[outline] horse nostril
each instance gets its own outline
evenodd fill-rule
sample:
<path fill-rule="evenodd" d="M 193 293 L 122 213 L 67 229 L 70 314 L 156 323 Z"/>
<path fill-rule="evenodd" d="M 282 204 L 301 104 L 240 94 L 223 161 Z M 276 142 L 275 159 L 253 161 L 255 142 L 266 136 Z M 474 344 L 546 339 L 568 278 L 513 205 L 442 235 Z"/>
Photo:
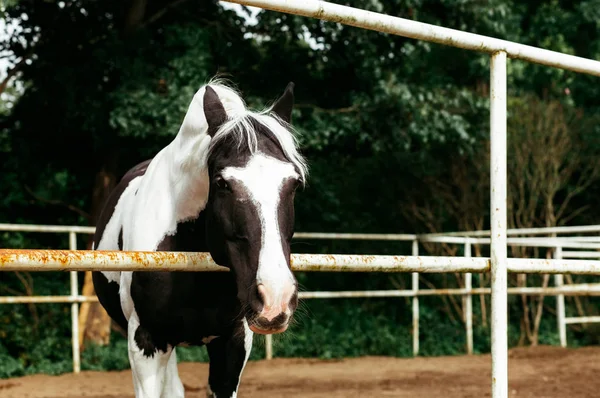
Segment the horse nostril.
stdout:
<path fill-rule="evenodd" d="M 289 311 L 295 311 L 298 305 L 298 294 L 297 290 L 295 290 L 289 302 L 287 307 L 291 310 Z"/>
<path fill-rule="evenodd" d="M 271 308 L 272 305 L 271 298 L 267 292 L 267 290 L 263 284 L 259 284 L 257 288 L 258 290 L 259 297 L 262 302 L 263 305 L 267 310 Z"/>
<path fill-rule="evenodd" d="M 262 292 L 261 294 L 261 289 L 257 288 L 257 289 L 250 293 L 250 299 L 249 301 L 250 307 L 254 312 L 259 313 L 264 309 L 264 300 Z"/>

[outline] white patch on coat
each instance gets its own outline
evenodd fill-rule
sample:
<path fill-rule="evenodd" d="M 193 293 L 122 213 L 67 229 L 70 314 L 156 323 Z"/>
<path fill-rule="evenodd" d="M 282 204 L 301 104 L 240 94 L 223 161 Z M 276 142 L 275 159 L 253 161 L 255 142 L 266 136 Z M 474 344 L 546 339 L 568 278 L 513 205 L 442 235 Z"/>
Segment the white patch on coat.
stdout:
<path fill-rule="evenodd" d="M 243 372 L 249 358 L 251 352 L 253 341 L 253 332 L 249 328 L 248 323 L 246 318 L 244 317 L 242 320 L 244 331 L 244 343 L 245 355 L 244 362 L 240 370 L 239 374 L 238 383 L 234 392 L 233 393 L 231 398 L 237 397 L 237 393 Z"/>
<path fill-rule="evenodd" d="M 136 313 L 133 312 L 128 322 L 128 351 L 134 385 L 135 394 L 136 398 L 160 398 L 164 397 L 183 398 L 184 394 L 183 387 L 176 372 L 176 362 L 172 363 L 171 356 L 173 353 L 173 348 L 169 345 L 166 353 L 158 350 L 150 357 L 145 356 L 143 351 L 137 345 L 135 338 L 135 333 L 139 325 L 139 320 Z M 166 387 L 171 387 L 173 390 L 166 391 Z"/>
<path fill-rule="evenodd" d="M 163 389 L 161 397 L 172 397 L 176 398 L 180 397 L 183 398 L 185 395 L 185 389 L 181 380 L 178 373 L 176 349 L 177 348 L 173 347 L 167 364 L 167 368 L 165 378 L 163 385 Z"/>
<path fill-rule="evenodd" d="M 143 177 L 139 176 L 131 180 L 121 195 L 114 209 L 111 217 L 106 225 L 97 247 L 92 250 L 119 250 L 118 239 L 122 229 L 125 236 L 125 223 L 129 209 L 134 205 L 135 198 L 135 194 Z M 117 271 L 102 271 L 102 274 L 107 278 L 109 282 L 115 282 L 120 284 L 121 272 Z"/>
<path fill-rule="evenodd" d="M 287 286 L 293 282 L 293 276 L 288 266 L 282 244 L 282 238 L 280 232 L 278 216 L 278 208 L 280 200 L 280 191 L 284 182 L 289 179 L 299 177 L 291 163 L 281 161 L 261 153 L 256 153 L 244 167 L 227 167 L 223 169 L 222 174 L 225 179 L 232 178 L 239 182 L 246 190 L 251 203 L 256 207 L 261 224 L 261 245 L 259 256 L 257 275 L 257 283 L 268 285 L 272 294 L 273 303 L 281 303 Z"/>
<path fill-rule="evenodd" d="M 125 318 L 129 321 L 131 317 L 135 310 L 130 288 L 132 280 L 133 272 L 129 271 L 120 272 L 121 274 L 119 285 L 119 294 L 121 307 Z"/>

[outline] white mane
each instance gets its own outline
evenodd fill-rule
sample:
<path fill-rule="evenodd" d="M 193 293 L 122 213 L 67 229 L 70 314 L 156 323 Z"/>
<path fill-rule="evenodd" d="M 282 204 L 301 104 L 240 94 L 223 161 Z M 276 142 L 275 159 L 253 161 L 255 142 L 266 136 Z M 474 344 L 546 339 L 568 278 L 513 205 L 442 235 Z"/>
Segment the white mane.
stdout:
<path fill-rule="evenodd" d="M 222 81 L 214 79 L 210 81 L 207 85 L 211 86 L 216 92 L 224 106 L 228 117 L 227 121 L 221 126 L 210 142 L 209 153 L 214 149 L 216 145 L 224 139 L 231 137 L 238 146 L 246 145 L 252 154 L 257 151 L 258 139 L 257 132 L 252 124 L 252 120 L 257 121 L 271 131 L 283 150 L 286 156 L 299 171 L 303 183 L 305 182 L 307 173 L 307 165 L 305 160 L 297 150 L 297 142 L 295 130 L 272 111 L 272 106 L 258 112 L 249 110 L 240 96 L 233 88 L 226 86 Z"/>

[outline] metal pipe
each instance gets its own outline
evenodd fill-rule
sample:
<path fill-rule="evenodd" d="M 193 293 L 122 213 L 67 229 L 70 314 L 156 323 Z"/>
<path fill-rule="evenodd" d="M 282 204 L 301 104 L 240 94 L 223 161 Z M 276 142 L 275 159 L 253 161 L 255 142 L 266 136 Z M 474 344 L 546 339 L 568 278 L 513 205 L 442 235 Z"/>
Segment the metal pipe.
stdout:
<path fill-rule="evenodd" d="M 507 244 L 510 246 L 545 247 L 554 247 L 559 246 L 569 248 L 594 249 L 600 249 L 600 242 L 583 242 L 572 240 L 565 240 L 558 238 L 524 237 L 526 238 L 507 238 Z M 422 236 L 419 238 L 421 242 L 447 243 L 454 244 L 464 244 L 469 238 L 472 244 L 490 244 L 491 240 L 490 238 L 473 238 L 454 236 Z M 596 253 L 600 255 L 600 252 Z"/>
<path fill-rule="evenodd" d="M 412 317 L 413 351 L 413 356 L 418 356 L 420 347 L 420 321 L 419 300 L 418 296 L 419 288 L 419 274 L 414 271 L 411 275 L 412 294 L 414 294 L 412 302 Z M 415 239 L 412 244 L 412 256 L 418 256 L 419 252 L 419 242 Z"/>
<path fill-rule="evenodd" d="M 79 324 L 78 320 L 79 316 L 79 305 L 76 301 L 71 304 L 71 321 L 72 343 L 73 373 L 80 373 L 80 357 L 79 334 Z M 78 296 L 78 284 L 77 271 L 70 271 L 70 292 L 73 297 Z M 70 250 L 77 250 L 77 237 L 75 232 L 71 231 L 69 234 L 69 246 Z"/>
<path fill-rule="evenodd" d="M 483 258 L 465 258 L 445 256 L 391 256 L 361 255 L 327 255 L 305 254 L 293 254 L 292 259 L 292 270 L 297 271 L 313 271 L 370 272 L 418 272 L 437 273 L 450 271 L 455 272 L 486 272 L 489 268 L 488 261 Z"/>
<path fill-rule="evenodd" d="M 299 299 L 323 299 L 346 298 L 380 298 L 434 296 L 451 295 L 466 295 L 491 294 L 491 288 L 472 288 L 472 290 L 456 288 L 448 289 L 421 289 L 416 291 L 410 290 L 386 290 L 364 291 L 329 291 L 299 292 Z M 566 296 L 600 296 L 600 283 L 598 284 L 588 284 L 566 285 L 559 287 L 508 287 L 508 294 L 531 295 L 553 295 L 562 294 Z M 37 304 L 58 303 L 71 303 L 98 302 L 98 298 L 94 296 L 0 296 L 0 304 L 24 304 L 33 303 Z"/>
<path fill-rule="evenodd" d="M 98 302 L 97 296 L 15 296 L 0 296 L 0 304 L 26 304 L 33 303 L 37 304 L 52 303 L 75 303 L 94 302 Z"/>
<path fill-rule="evenodd" d="M 77 271 L 92 270 L 115 271 L 164 271 L 227 272 L 228 268 L 216 265 L 208 253 L 168 252 L 89 251 L 85 250 L 72 251 L 64 250 L 22 250 L 0 249 L 0 271 Z M 490 259 L 482 257 L 412 256 L 291 254 L 292 270 L 300 272 L 308 271 L 327 272 L 419 272 L 432 273 L 455 272 L 468 272 L 475 273 L 490 271 Z M 600 260 L 565 260 L 508 258 L 507 271 L 513 273 L 550 273 L 600 275 Z"/>
<path fill-rule="evenodd" d="M 507 167 L 507 85 L 506 77 L 507 71 L 507 53 L 503 51 L 492 53 L 490 72 L 491 83 L 490 102 L 490 129 L 491 151 L 490 176 L 491 198 L 490 206 L 491 244 L 491 283 L 492 287 L 491 304 L 491 330 L 492 378 L 492 398 L 508 398 L 508 390 L 507 295 Z"/>
<path fill-rule="evenodd" d="M 534 259 L 510 258 L 508 261 L 508 272 L 515 273 L 542 274 L 571 274 L 594 275 L 600 275 L 600 261 L 596 260 L 564 260 Z"/>
<path fill-rule="evenodd" d="M 266 356 L 266 360 L 271 360 L 273 357 L 273 346 L 272 335 L 268 334 L 266 335 L 265 336 L 265 344 Z"/>
<path fill-rule="evenodd" d="M 409 290 L 389 290 L 367 291 L 326 291 L 304 292 L 299 292 L 299 299 L 322 299 L 345 298 L 382 298 L 405 297 L 435 296 L 450 295 L 466 295 L 487 294 L 491 294 L 491 288 L 473 288 L 471 289 L 452 288 L 448 289 L 422 289 L 417 291 Z M 532 295 L 551 295 L 562 294 L 572 296 L 600 296 L 600 284 L 585 284 L 581 285 L 567 285 L 560 287 L 511 287 L 507 289 L 507 294 Z"/>
<path fill-rule="evenodd" d="M 565 318 L 565 322 L 568 324 L 585 323 L 600 323 L 600 316 L 589 316 L 585 317 L 573 317 Z"/>
<path fill-rule="evenodd" d="M 588 225 L 586 226 L 570 226 L 552 227 L 530 228 L 508 229 L 507 234 L 508 236 L 527 235 L 547 235 L 553 233 L 559 234 L 568 233 L 589 233 L 600 232 L 600 225 Z M 479 230 L 477 231 L 462 231 L 419 235 L 419 237 L 453 236 L 490 237 L 490 230 Z"/>
<path fill-rule="evenodd" d="M 600 243 L 600 236 L 561 236 L 561 237 L 556 238 L 562 241 L 572 242 L 570 241 L 579 242 L 591 242 Z"/>
<path fill-rule="evenodd" d="M 0 231 L 15 232 L 29 232 L 52 233 L 68 233 L 73 232 L 80 233 L 93 234 L 95 231 L 95 227 L 81 226 L 46 225 L 17 224 L 6 224 L 0 223 Z"/>
<path fill-rule="evenodd" d="M 467 237 L 457 236 L 424 236 L 419 236 L 419 241 L 422 242 L 442 243 L 459 244 L 463 244 L 467 241 Z M 481 243 L 489 243 L 489 238 L 479 238 L 475 240 L 471 240 L 472 242 Z"/>
<path fill-rule="evenodd" d="M 595 252 L 573 251 L 564 251 L 563 253 L 563 257 L 561 258 L 585 258 L 596 259 L 600 259 L 600 251 Z"/>
<path fill-rule="evenodd" d="M 544 239 L 540 238 L 508 238 L 507 243 L 512 246 L 544 247 L 552 247 L 560 246 L 564 248 L 600 249 L 600 243 L 588 242 L 563 241 L 559 238 L 548 238 Z"/>
<path fill-rule="evenodd" d="M 466 273 L 464 277 L 465 279 L 465 289 L 467 292 L 463 297 L 465 320 L 466 337 L 467 349 L 467 354 L 469 355 L 473 354 L 473 328 L 472 305 L 472 273 Z M 465 257 L 470 258 L 471 256 L 471 245 L 469 241 L 465 242 L 464 253 Z"/>
<path fill-rule="evenodd" d="M 464 238 L 460 239 L 438 239 L 441 238 L 450 238 L 471 237 L 473 243 L 489 243 L 489 240 L 473 240 L 473 238 L 482 237 L 489 237 L 491 231 L 487 230 L 482 230 L 478 231 L 468 231 L 426 234 L 419 235 L 409 234 L 375 234 L 353 233 L 328 233 L 306 232 L 297 232 L 294 236 L 295 239 L 333 239 L 410 241 L 416 238 L 423 242 L 455 243 L 460 244 L 464 243 Z M 95 227 L 59 225 L 39 225 L 17 224 L 0 224 L 0 231 L 15 232 L 67 233 L 70 232 L 93 234 L 95 230 Z M 588 226 L 535 228 L 512 229 L 507 230 L 507 236 L 524 235 L 539 235 L 553 233 L 581 233 L 600 232 L 600 225 L 590 225 Z M 570 236 L 555 238 L 562 241 L 589 242 L 600 242 L 600 236 Z M 548 244 L 556 245 L 554 241 Z"/>
<path fill-rule="evenodd" d="M 337 239 L 360 240 L 386 240 L 409 241 L 417 238 L 421 241 L 437 241 L 433 238 L 442 237 L 489 237 L 491 231 L 487 230 L 480 230 L 476 231 L 466 231 L 439 233 L 423 234 L 419 235 L 409 234 L 380 234 L 358 233 L 331 233 L 309 232 L 297 232 L 293 238 L 314 239 Z M 78 233 L 93 234 L 96 227 L 80 226 L 58 225 L 4 224 L 0 223 L 0 231 L 15 232 L 67 233 L 72 231 Z M 587 226 L 551 227 L 511 229 L 507 230 L 507 236 L 528 235 L 544 235 L 552 233 L 589 233 L 600 232 L 600 225 L 589 225 Z M 584 242 L 600 242 L 600 236 L 564 236 L 556 239 Z M 454 243 L 464 243 L 464 240 L 458 240 Z"/>
<path fill-rule="evenodd" d="M 567 347 L 566 323 L 565 322 L 565 301 L 564 294 L 559 293 L 556 297 L 557 326 L 558 327 L 559 337 L 561 347 Z M 561 287 L 564 285 L 563 276 L 562 274 L 554 274 L 555 284 L 556 287 Z M 556 259 L 562 259 L 562 249 L 560 246 L 555 248 L 554 257 Z"/>
<path fill-rule="evenodd" d="M 327 233 L 305 232 L 296 232 L 293 237 L 295 239 L 325 239 L 348 240 L 372 240 L 395 241 L 411 241 L 417 238 L 417 235 L 413 234 L 373 234 L 351 233 Z"/>
<path fill-rule="evenodd" d="M 17 270 L 34 271 L 68 271 L 75 270 L 132 271 L 228 271 L 228 268 L 216 265 L 208 253 L 166 252 L 93 251 L 87 250 L 74 251 L 54 250 L 22 250 L 0 249 L 0 271 L 13 271 Z M 488 262 L 485 258 L 438 257 L 428 256 L 417 257 L 411 256 L 346 255 L 292 254 L 291 262 L 294 271 L 345 272 L 470 272 L 484 272 L 489 269 Z"/>
<path fill-rule="evenodd" d="M 104 271 L 154 271 L 158 270 L 173 271 L 228 271 L 227 268 L 216 265 L 213 261 L 209 253 L 156 252 L 97 251 L 85 250 L 72 251 L 60 250 L 24 250 L 0 249 L 0 271 L 83 271 L 100 269 Z"/>
<path fill-rule="evenodd" d="M 481 52 L 486 52 L 492 54 L 503 52 L 513 58 L 564 69 L 600 76 L 600 62 L 534 47 L 489 37 L 391 16 L 318 0 L 299 1 L 295 0 L 225 0 L 229 2 L 258 7 L 269 10 L 317 18 L 323 20 L 406 37 Z"/>

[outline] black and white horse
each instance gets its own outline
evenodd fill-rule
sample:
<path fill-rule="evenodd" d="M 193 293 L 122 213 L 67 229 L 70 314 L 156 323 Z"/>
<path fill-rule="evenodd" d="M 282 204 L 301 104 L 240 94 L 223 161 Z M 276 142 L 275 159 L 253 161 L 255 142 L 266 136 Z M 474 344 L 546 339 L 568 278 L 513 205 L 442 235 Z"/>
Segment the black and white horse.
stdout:
<path fill-rule="evenodd" d="M 297 305 L 297 284 L 290 268 L 290 243 L 294 230 L 294 196 L 296 188 L 305 182 L 306 167 L 289 124 L 294 100 L 292 82 L 270 109 L 262 112 L 250 112 L 236 91 L 215 80 L 200 88 L 193 98 L 176 138 L 151 160 L 137 165 L 127 172 L 108 199 L 98 222 L 94 243 L 95 250 L 162 251 L 209 251 L 216 263 L 230 268 L 231 272 L 95 272 L 93 278 L 97 296 L 113 320 L 127 330 L 129 355 L 136 398 L 184 397 L 184 388 L 178 376 L 175 348 L 178 344 L 206 345 L 210 360 L 208 397 L 236 397 L 242 372 L 251 351 L 253 333 L 268 334 L 285 332 Z"/>

